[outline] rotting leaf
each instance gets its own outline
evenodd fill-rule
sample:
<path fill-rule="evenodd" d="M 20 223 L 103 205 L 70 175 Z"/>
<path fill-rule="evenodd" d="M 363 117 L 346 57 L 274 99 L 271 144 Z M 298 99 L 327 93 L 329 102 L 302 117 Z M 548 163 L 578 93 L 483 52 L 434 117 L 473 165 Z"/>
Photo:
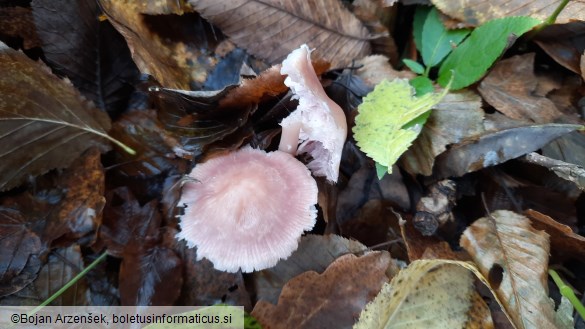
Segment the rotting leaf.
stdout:
<path fill-rule="evenodd" d="M 507 210 L 499 210 L 492 213 L 488 218 L 484 217 L 477 220 L 464 231 L 460 242 L 461 246 L 468 251 L 484 277 L 489 278 L 490 271 L 495 265 L 503 268 L 503 276 L 498 288 L 494 289 L 508 316 L 517 328 L 525 329 L 534 328 L 555 328 L 553 303 L 548 296 L 547 278 L 549 247 L 549 236 L 544 232 L 538 231 L 531 227 L 530 222 L 526 217 Z"/>
<path fill-rule="evenodd" d="M 262 300 L 274 304 L 278 304 L 278 298 L 284 285 L 294 277 L 308 271 L 313 271 L 321 273 L 337 258 L 345 254 L 356 254 L 367 251 L 367 248 L 358 241 L 346 239 L 337 235 L 328 235 L 324 236 L 316 235 L 307 235 L 301 238 L 298 248 L 291 256 L 286 259 L 279 261 L 274 267 L 252 273 L 256 288 L 258 300 Z"/>
<path fill-rule="evenodd" d="M 544 20 L 550 16 L 561 2 L 557 0 L 550 0 L 516 1 L 512 2 L 505 0 L 488 1 L 482 0 L 463 0 L 459 1 L 439 0 L 430 0 L 440 11 L 449 16 L 472 25 L 480 25 L 492 19 L 516 16 L 529 16 L 537 19 Z M 560 24 L 572 21 L 585 19 L 585 4 L 580 1 L 569 1 L 567 5 L 561 12 L 557 18 L 556 23 Z"/>
<path fill-rule="evenodd" d="M 92 146 L 99 146 L 103 152 L 110 147 L 103 138 L 110 138 L 106 133 L 110 126 L 109 119 L 105 113 L 98 110 L 86 103 L 71 85 L 49 73 L 46 67 L 29 59 L 22 53 L 11 49 L 2 43 L 0 45 L 0 120 L 0 192 L 19 185 L 30 175 L 39 175 L 51 169 L 66 167 L 85 150 Z"/>
<path fill-rule="evenodd" d="M 127 253 L 137 253 L 142 250 L 152 248 L 160 239 L 160 234 L 159 230 L 161 222 L 161 218 L 158 209 L 158 203 L 155 199 L 146 204 L 141 206 L 127 187 L 119 187 L 119 188 L 109 191 L 107 197 L 108 202 L 104 210 L 103 219 L 103 224 L 100 228 L 100 238 L 107 248 L 108 253 L 113 256 L 120 257 Z"/>
<path fill-rule="evenodd" d="M 459 265 L 446 263 L 442 260 L 419 260 L 412 263 L 396 275 L 390 283 L 386 283 L 378 295 L 362 312 L 359 320 L 353 328 L 362 329 L 423 328 L 434 328 L 447 329 L 471 327 L 475 325 L 484 328 L 494 328 L 487 307 L 475 293 L 472 272 Z"/>
<path fill-rule="evenodd" d="M 13 7 L 0 7 L 0 35 L 6 35 L 15 37 L 17 36 L 23 38 L 23 47 L 27 49 L 38 47 L 42 44 L 35 29 L 30 27 L 33 26 L 33 19 L 31 9 L 17 6 Z"/>
<path fill-rule="evenodd" d="M 476 171 L 483 168 L 495 165 L 531 152 L 539 149 L 553 140 L 563 135 L 575 130 L 581 129 L 581 125 L 557 124 L 546 124 L 542 125 L 533 125 L 504 129 L 494 132 L 488 132 L 476 138 L 462 142 L 452 147 L 437 157 L 434 170 L 438 176 L 443 178 L 453 176 L 458 177 L 470 172 Z"/>
<path fill-rule="evenodd" d="M 487 76 L 481 82 L 478 89 L 484 100 L 508 117 L 519 120 L 528 120 L 538 123 L 549 123 L 554 121 L 562 114 L 551 100 L 543 96 L 537 95 L 535 91 L 538 84 L 538 80 L 534 73 L 534 53 L 525 54 L 514 56 L 498 62 Z"/>
<path fill-rule="evenodd" d="M 2 206 L 0 209 L 0 247 L 2 251 L 0 254 L 0 298 L 14 293 L 22 289 L 36 279 L 38 272 L 42 265 L 39 257 L 41 253 L 42 249 L 40 238 L 29 228 L 25 219 L 19 211 Z"/>
<path fill-rule="evenodd" d="M 550 56 L 558 63 L 570 70 L 579 74 L 581 73 L 581 61 L 582 55 L 585 50 L 585 21 L 575 21 L 565 24 L 555 24 L 547 27 L 538 33 L 534 41 Z"/>
<path fill-rule="evenodd" d="M 337 259 L 321 274 L 311 271 L 303 273 L 293 278 L 285 285 L 279 298 L 278 305 L 274 305 L 260 300 L 253 309 L 252 314 L 265 328 L 346 328 L 354 323 L 356 315 L 363 309 L 366 303 L 373 299 L 383 285 L 388 279 L 385 272 L 391 260 L 389 254 L 384 252 L 372 252 L 360 257 L 351 254 L 342 256 Z"/>
<path fill-rule="evenodd" d="M 95 231 L 102 221 L 102 211 L 105 204 L 104 192 L 105 188 L 105 179 L 100 154 L 96 148 L 91 148 L 75 161 L 69 169 L 60 178 L 60 186 L 63 190 L 63 195 L 61 200 L 56 206 L 49 217 L 42 236 L 43 241 L 50 242 L 51 247 L 60 246 L 68 246 L 73 242 L 91 233 L 88 240 L 93 241 L 95 237 Z"/>
<path fill-rule="evenodd" d="M 121 305 L 127 306 L 138 305 L 146 306 L 151 305 L 156 306 L 173 305 L 180 294 L 183 280 L 182 276 L 183 262 L 172 249 L 162 247 L 155 247 L 139 253 L 126 253 L 124 254 L 119 274 L 119 281 Z"/>
<path fill-rule="evenodd" d="M 362 57 L 370 52 L 370 39 L 369 32 L 358 19 L 337 0 L 302 2 L 291 0 L 280 1 L 276 0 L 240 0 L 236 1 L 228 0 L 189 0 L 189 4 L 204 17 L 221 29 L 223 33 L 229 36 L 234 43 L 256 56 L 267 59 L 271 64 L 279 63 L 290 53 L 300 45 L 307 42 L 311 48 L 316 48 L 316 55 L 330 62 L 334 68 L 348 64 L 355 58 Z"/>
<path fill-rule="evenodd" d="M 124 110 L 129 97 L 139 73 L 131 57 L 130 52 L 123 37 L 116 31 L 108 21 L 98 21 L 100 11 L 97 2 L 93 0 L 82 0 L 73 2 L 66 0 L 35 0 L 31 2 L 36 30 L 43 44 L 43 52 L 49 64 L 57 74 L 67 76 L 83 95 L 94 102 L 97 107 L 113 114 Z"/>

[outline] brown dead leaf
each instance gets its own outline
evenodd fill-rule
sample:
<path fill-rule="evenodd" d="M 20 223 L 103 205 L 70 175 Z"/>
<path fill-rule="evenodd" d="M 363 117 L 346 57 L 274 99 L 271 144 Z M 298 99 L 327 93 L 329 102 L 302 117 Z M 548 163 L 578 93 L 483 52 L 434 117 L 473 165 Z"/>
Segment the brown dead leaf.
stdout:
<path fill-rule="evenodd" d="M 364 24 L 370 33 L 375 36 L 371 41 L 372 52 L 378 54 L 383 54 L 391 59 L 393 65 L 398 65 L 400 56 L 397 47 L 393 38 L 389 32 L 388 27 L 393 26 L 396 20 L 397 12 L 397 7 L 392 8 L 383 1 L 377 0 L 356 0 L 351 3 L 352 11 Z"/>
<path fill-rule="evenodd" d="M 534 41 L 550 56 L 557 62 L 566 68 L 576 73 L 580 74 L 580 59 L 585 49 L 585 22 L 581 21 L 577 21 L 566 24 L 556 24 L 549 26 L 538 33 Z"/>
<path fill-rule="evenodd" d="M 128 253 L 124 254 L 119 274 L 119 284 L 121 305 L 126 306 L 132 306 L 137 305 L 146 306 L 150 305 L 157 306 L 173 305 L 181 293 L 183 262 L 172 249 L 161 247 L 155 247 L 138 253 Z"/>
<path fill-rule="evenodd" d="M 361 311 L 368 302 L 374 298 L 388 278 L 385 273 L 391 260 L 389 254 L 384 252 L 372 252 L 363 256 L 347 255 L 341 256 L 328 267 L 323 274 L 309 271 L 295 277 L 284 286 L 277 305 L 273 305 L 267 302 L 259 301 L 252 312 L 253 316 L 261 323 L 263 328 L 347 328 L 352 326 Z"/>
<path fill-rule="evenodd" d="M 150 74 L 164 87 L 190 90 L 190 81 L 195 80 L 202 85 L 205 80 L 208 66 L 202 64 L 209 61 L 215 64 L 215 60 L 207 57 L 194 48 L 181 42 L 174 42 L 153 32 L 146 23 L 145 15 L 141 14 L 141 10 L 147 10 L 144 6 L 150 6 L 142 1 L 108 0 L 99 0 L 101 7 L 114 27 L 124 36 L 131 50 L 134 61 L 142 73 Z M 172 1 L 164 1 L 154 5 L 166 5 Z M 172 30 L 167 24 L 166 28 Z"/>
<path fill-rule="evenodd" d="M 23 40 L 23 45 L 25 49 L 28 49 L 41 46 L 41 42 L 34 28 L 32 13 L 30 8 L 27 8 L 15 6 L 16 7 L 0 7 L 0 35 L 5 35 L 13 37 L 21 37 Z"/>
<path fill-rule="evenodd" d="M 274 304 L 278 304 L 278 298 L 283 287 L 290 279 L 307 271 L 314 271 L 321 274 L 336 258 L 346 254 L 356 254 L 364 252 L 368 249 L 358 241 L 346 239 L 337 235 L 307 235 L 301 238 L 298 248 L 291 256 L 284 260 L 279 261 L 276 266 L 261 271 L 253 272 L 253 278 L 257 293 L 257 299 L 261 300 Z"/>
<path fill-rule="evenodd" d="M 507 59 L 498 62 L 487 76 L 483 79 L 478 88 L 485 101 L 507 116 L 514 119 L 521 120 L 529 120 L 536 123 L 547 123 L 554 122 L 562 113 L 558 110 L 553 102 L 545 97 L 534 94 L 538 84 L 538 80 L 534 73 L 534 52 L 522 55 L 517 55 Z"/>
<path fill-rule="evenodd" d="M 44 241 L 51 242 L 51 246 L 68 246 L 74 241 L 86 236 L 92 242 L 95 238 L 95 231 L 102 221 L 102 211 L 105 204 L 105 199 L 103 195 L 105 190 L 105 177 L 100 154 L 96 148 L 92 148 L 83 154 L 83 156 L 76 160 L 60 179 L 60 186 L 64 191 L 62 199 L 57 206 L 51 213 L 44 230 L 42 237 Z"/>
<path fill-rule="evenodd" d="M 118 113 L 125 110 L 130 94 L 134 89 L 132 84 L 137 80 L 139 73 L 132 59 L 127 45 L 124 39 L 108 21 L 98 21 L 100 10 L 96 0 L 83 0 L 72 2 L 65 0 L 35 0 L 30 3 L 33 10 L 34 26 L 42 42 L 44 57 L 55 73 L 61 76 L 67 76 L 84 96 L 94 102 L 97 107 L 110 113 Z"/>
<path fill-rule="evenodd" d="M 265 1 L 253 0 L 224 1 L 212 0 L 189 0 L 189 4 L 204 17 L 217 26 L 238 45 L 254 55 L 267 60 L 272 64 L 279 63 L 291 52 L 302 44 L 307 43 L 310 48 L 316 48 L 316 55 L 331 63 L 334 68 L 349 64 L 353 59 L 367 55 L 370 51 L 370 36 L 363 24 L 337 0 L 304 1 L 300 2 L 292 0 L 269 0 Z"/>
<path fill-rule="evenodd" d="M 55 168 L 65 168 L 91 146 L 99 146 L 104 151 L 110 146 L 103 140 L 110 125 L 108 116 L 83 100 L 77 91 L 66 81 L 61 80 L 48 72 L 48 68 L 31 60 L 22 53 L 14 50 L 1 43 L 0 45 L 0 120 L 0 192 L 18 186 L 30 175 L 38 175 Z"/>
<path fill-rule="evenodd" d="M 401 158 L 401 162 L 405 170 L 412 174 L 421 174 L 426 176 L 430 176 L 435 162 L 435 157 L 445 151 L 447 146 L 453 144 L 461 142 L 465 139 L 470 137 L 479 135 L 484 132 L 483 122 L 484 112 L 481 106 L 481 97 L 471 90 L 465 90 L 454 93 L 448 93 L 439 104 L 435 105 L 419 137 L 414 141 L 412 146 L 405 152 Z"/>
<path fill-rule="evenodd" d="M 390 64 L 389 59 L 383 55 L 370 55 L 356 61 L 354 66 L 359 67 L 355 72 L 355 74 L 364 80 L 369 86 L 373 87 L 385 79 L 390 80 L 401 78 L 412 79 L 417 75 L 409 70 L 399 71 L 395 70 Z"/>
<path fill-rule="evenodd" d="M 550 236 L 551 248 L 551 252 L 554 257 L 567 258 L 576 258 L 585 259 L 585 237 L 584 237 L 573 232 L 571 228 L 556 221 L 552 218 L 539 212 L 529 209 L 524 212 L 524 215 L 530 219 L 534 228 L 547 232 Z"/>
<path fill-rule="evenodd" d="M 544 20 L 549 17 L 561 2 L 561 0 L 546 0 L 526 2 L 524 1 L 518 1 L 498 0 L 494 1 L 478 0 L 460 0 L 456 1 L 442 0 L 430 0 L 441 12 L 459 20 L 475 26 L 480 25 L 491 19 L 515 16 L 529 16 L 537 19 Z M 560 24 L 569 22 L 575 20 L 585 20 L 585 4 L 581 1 L 570 1 L 557 18 L 556 23 Z"/>
<path fill-rule="evenodd" d="M 409 214 L 405 214 L 406 220 L 400 220 L 400 224 L 401 234 L 408 253 L 408 260 L 411 262 L 425 258 L 443 258 L 456 259 L 453 257 L 441 257 L 450 253 L 446 250 L 451 250 L 451 249 L 446 242 L 441 240 L 435 236 L 424 236 L 414 227 Z M 429 250 L 439 251 L 431 255 Z"/>
<path fill-rule="evenodd" d="M 139 1 L 136 1 L 136 8 L 139 13 L 153 15 L 174 14 L 178 15 L 182 15 L 187 12 L 191 12 L 192 8 L 183 0 L 143 0 Z"/>
<path fill-rule="evenodd" d="M 480 218 L 465 230 L 460 241 L 461 246 L 466 249 L 473 259 L 483 276 L 489 280 L 491 289 L 495 291 L 503 305 L 508 316 L 517 328 L 525 329 L 534 328 L 555 328 L 553 303 L 548 296 L 547 278 L 549 247 L 549 236 L 544 232 L 538 231 L 531 227 L 530 222 L 526 217 L 507 210 L 500 210 L 491 214 L 489 218 Z"/>
<path fill-rule="evenodd" d="M 487 132 L 476 138 L 469 139 L 452 147 L 438 156 L 435 161 L 434 173 L 439 177 L 458 177 L 470 172 L 501 163 L 539 149 L 553 140 L 564 135 L 576 130 L 581 129 L 581 125 L 559 124 L 545 124 L 541 125 L 531 125 L 504 129 L 494 132 Z"/>
<path fill-rule="evenodd" d="M 0 209 L 0 247 L 3 252 L 0 255 L 0 298 L 19 291 L 32 282 L 37 276 L 42 264 L 39 257 L 41 253 L 42 247 L 40 239 L 30 228 L 26 220 L 18 210 L 2 206 Z"/>

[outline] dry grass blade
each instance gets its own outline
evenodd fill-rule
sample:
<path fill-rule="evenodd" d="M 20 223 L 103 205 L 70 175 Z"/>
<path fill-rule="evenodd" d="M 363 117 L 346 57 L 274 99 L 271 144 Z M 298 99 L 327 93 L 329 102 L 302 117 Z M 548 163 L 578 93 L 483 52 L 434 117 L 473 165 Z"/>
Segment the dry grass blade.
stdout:
<path fill-rule="evenodd" d="M 531 227 L 530 220 L 523 216 L 510 211 L 500 210 L 493 213 L 491 218 L 481 218 L 474 222 L 464 233 L 461 239 L 461 244 L 471 255 L 484 277 L 488 278 L 490 286 L 496 293 L 510 319 L 516 327 L 521 329 L 538 328 L 556 328 L 552 301 L 548 298 L 547 277 L 549 246 L 549 235 L 542 231 L 538 231 Z"/>
<path fill-rule="evenodd" d="M 284 0 L 190 0 L 189 3 L 204 17 L 217 26 L 239 46 L 246 49 L 251 54 L 267 60 L 273 64 L 280 62 L 293 50 L 305 42 L 312 48 L 316 48 L 316 55 L 330 62 L 335 67 L 346 65 L 353 59 L 367 55 L 370 51 L 370 38 L 369 33 L 362 23 L 337 0 L 316 0 L 306 1 Z"/>

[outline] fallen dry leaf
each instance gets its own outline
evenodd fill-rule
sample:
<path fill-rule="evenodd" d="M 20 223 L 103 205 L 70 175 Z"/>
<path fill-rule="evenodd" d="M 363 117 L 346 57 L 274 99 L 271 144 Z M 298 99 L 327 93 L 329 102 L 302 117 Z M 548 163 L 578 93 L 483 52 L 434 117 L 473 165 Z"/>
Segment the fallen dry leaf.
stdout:
<path fill-rule="evenodd" d="M 373 87 L 382 81 L 386 79 L 391 81 L 397 78 L 403 78 L 412 79 L 417 75 L 409 70 L 399 71 L 395 70 L 390 64 L 389 60 L 386 56 L 380 55 L 370 55 L 356 61 L 354 66 L 359 67 L 355 70 L 355 74 L 361 78 L 371 87 Z"/>
<path fill-rule="evenodd" d="M 316 0 L 300 2 L 292 0 L 281 1 L 277 0 L 260 1 L 256 0 L 189 0 L 189 4 L 204 17 L 217 26 L 239 46 L 245 49 L 251 54 L 265 59 L 272 64 L 280 63 L 290 53 L 304 43 L 308 43 L 310 48 L 316 48 L 316 56 L 330 62 L 333 67 L 338 67 L 349 64 L 353 59 L 369 54 L 370 50 L 370 38 L 369 33 L 362 23 L 337 0 Z"/>
<path fill-rule="evenodd" d="M 297 250 L 293 252 L 291 256 L 284 260 L 279 261 L 274 267 L 259 271 L 253 273 L 253 278 L 257 291 L 257 299 L 261 300 L 274 304 L 278 304 L 278 298 L 284 285 L 294 277 L 308 271 L 314 271 L 321 274 L 336 258 L 346 254 L 356 254 L 365 252 L 367 249 L 364 245 L 354 240 L 349 240 L 337 235 L 328 235 L 324 236 L 316 235 L 307 235 L 301 238 Z"/>
<path fill-rule="evenodd" d="M 561 0 L 517 1 L 512 2 L 505 0 L 488 1 L 482 0 L 460 0 L 456 1 L 442 0 L 430 0 L 442 13 L 474 26 L 480 25 L 491 19 L 514 16 L 529 16 L 537 19 L 544 20 L 549 17 L 561 2 Z M 566 23 L 575 20 L 585 20 L 585 4 L 581 1 L 570 1 L 557 18 L 556 23 L 559 24 Z"/>
<path fill-rule="evenodd" d="M 465 230 L 461 238 L 460 244 L 470 254 L 483 276 L 488 279 L 491 289 L 495 291 L 507 314 L 516 327 L 521 329 L 538 328 L 555 328 L 553 303 L 548 296 L 547 278 L 549 247 L 549 236 L 544 232 L 538 231 L 531 227 L 530 222 L 526 217 L 507 210 L 499 210 L 492 213 L 490 217 L 480 218 Z"/>
<path fill-rule="evenodd" d="M 463 328 L 493 328 L 492 320 L 487 306 L 475 291 L 473 274 L 466 268 L 437 259 L 437 260 L 416 260 L 396 275 L 390 283 L 385 284 L 378 296 L 369 304 L 361 314 L 359 320 L 353 328 L 358 329 L 427 328 L 442 328 L 446 329 Z"/>
<path fill-rule="evenodd" d="M 455 145 L 437 157 L 434 170 L 439 177 L 458 177 L 470 172 L 476 171 L 483 168 L 495 165 L 534 151 L 539 149 L 553 140 L 566 134 L 576 130 L 581 129 L 581 125 L 559 124 L 544 124 L 542 125 L 531 125 L 504 129 L 494 132 L 487 132 L 476 138 Z"/>
<path fill-rule="evenodd" d="M 0 42 L 0 110 L 0 174 L 0 192 L 17 186 L 29 176 L 42 174 L 52 169 L 66 167 L 84 151 L 92 146 L 100 146 L 103 151 L 110 147 L 104 140 L 110 124 L 108 116 L 83 100 L 77 91 L 68 83 L 52 75 L 44 65 L 31 60 L 22 53 L 14 50 Z"/>
<path fill-rule="evenodd" d="M 34 28 L 30 28 L 33 24 L 33 19 L 31 9 L 17 6 L 13 7 L 0 7 L 0 34 L 16 37 L 21 37 L 23 40 L 23 48 L 28 49 L 41 46 L 41 42 Z"/>
<path fill-rule="evenodd" d="M 173 42 L 154 33 L 145 22 L 145 17 L 140 10 L 144 10 L 144 2 L 140 1 L 110 0 L 100 0 L 99 2 L 105 14 L 113 25 L 125 38 L 131 51 L 134 61 L 142 73 L 151 74 L 163 87 L 189 90 L 191 81 L 196 77 L 201 85 L 205 80 L 207 67 L 199 62 L 207 62 L 207 57 L 181 42 Z"/>
<path fill-rule="evenodd" d="M 369 301 L 373 299 L 388 278 L 385 273 L 391 261 L 389 254 L 385 252 L 372 252 L 363 256 L 347 255 L 341 256 L 328 267 L 323 274 L 309 271 L 295 277 L 284 286 L 277 305 L 273 305 L 267 302 L 259 301 L 254 308 L 252 314 L 261 324 L 264 329 L 275 328 L 348 328 L 354 323 L 360 312 Z"/>
<path fill-rule="evenodd" d="M 577 234 L 569 227 L 558 222 L 546 215 L 531 209 L 524 211 L 524 215 L 530 219 L 534 228 L 548 233 L 550 237 L 551 249 L 551 253 L 555 259 L 570 258 L 578 258 L 585 259 L 585 237 Z"/>
<path fill-rule="evenodd" d="M 533 71 L 535 54 L 533 52 L 521 55 L 517 55 L 507 59 L 498 62 L 480 84 L 478 90 L 483 97 L 483 99 L 499 111 L 511 118 L 519 120 L 529 120 L 536 123 L 548 123 L 553 122 L 563 114 L 556 107 L 554 103 L 543 95 L 537 95 L 535 92 L 538 84 L 538 80 Z"/>
<path fill-rule="evenodd" d="M 95 0 L 84 0 L 72 2 L 65 0 L 33 0 L 31 4 L 34 21 L 34 28 L 37 32 L 42 42 L 43 52 L 48 65 L 52 67 L 57 74 L 68 77 L 83 95 L 92 101 L 97 107 L 110 113 L 118 113 L 124 110 L 139 74 L 138 70 L 131 57 L 130 52 L 123 37 L 118 33 L 108 21 L 99 22 L 98 18 L 100 11 L 98 4 Z"/>
<path fill-rule="evenodd" d="M 439 104 L 435 105 L 419 137 L 414 141 L 412 146 L 405 152 L 401 158 L 401 163 L 408 172 L 412 174 L 421 174 L 426 176 L 430 176 L 435 162 L 435 157 L 445 151 L 448 145 L 455 144 L 473 136 L 477 136 L 484 132 L 483 120 L 484 116 L 484 112 L 482 108 L 481 98 L 474 92 L 470 90 L 465 90 L 454 93 L 448 93 Z"/>
<path fill-rule="evenodd" d="M 69 246 L 72 242 L 87 236 L 90 241 L 94 241 L 96 230 L 102 222 L 102 211 L 105 204 L 104 192 L 105 188 L 105 180 L 104 169 L 101 163 L 101 156 L 97 148 L 91 148 L 75 161 L 69 169 L 60 178 L 60 185 L 64 192 L 60 201 L 52 211 L 48 219 L 41 238 L 53 247 L 60 246 Z"/>
<path fill-rule="evenodd" d="M 576 73 L 580 74 L 580 59 L 585 49 L 585 22 L 581 21 L 577 21 L 566 24 L 556 24 L 549 26 L 536 35 L 535 41 L 543 50 L 557 62 L 566 68 Z"/>
<path fill-rule="evenodd" d="M 0 298 L 17 292 L 35 280 L 42 264 L 39 257 L 41 253 L 42 249 L 41 241 L 37 234 L 33 232 L 27 224 L 26 220 L 18 210 L 2 206 L 0 209 L 0 247 L 3 251 L 0 255 Z"/>

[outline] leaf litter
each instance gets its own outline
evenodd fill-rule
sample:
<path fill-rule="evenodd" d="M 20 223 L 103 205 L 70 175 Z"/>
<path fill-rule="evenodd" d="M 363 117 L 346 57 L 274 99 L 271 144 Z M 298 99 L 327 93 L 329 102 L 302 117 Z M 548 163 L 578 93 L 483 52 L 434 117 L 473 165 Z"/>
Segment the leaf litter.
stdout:
<path fill-rule="evenodd" d="M 34 0 L 30 2 L 8 2 L 0 7 L 0 140 L 0 244 L 0 304 L 5 305 L 38 305 L 104 251 L 110 256 L 52 304 L 149 305 L 243 305 L 263 328 L 381 327 L 493 328 L 570 328 L 583 322 L 559 296 L 546 273 L 554 267 L 577 293 L 585 293 L 583 193 L 583 52 L 579 2 L 569 2 L 554 25 L 532 29 L 553 11 L 552 1 L 535 1 L 503 9 L 495 2 L 469 1 L 466 13 L 446 1 L 432 0 L 433 7 L 416 5 L 412 2 L 312 0 L 301 4 L 289 1 L 81 1 L 75 2 Z M 318 178 L 317 222 L 293 254 L 270 268 L 248 274 L 223 272 L 176 239 L 184 175 L 206 160 L 228 155 L 247 145 L 273 153 L 279 146 L 282 120 L 298 107 L 280 71 L 283 58 L 306 42 L 312 52 L 312 65 L 326 95 L 341 107 L 348 121 L 337 183 Z M 399 118 L 390 103 L 409 111 L 424 97 L 434 98 L 412 116 Z M 295 157 L 305 166 L 314 160 L 310 153 Z M 374 92 L 387 84 L 401 86 L 383 94 Z M 247 193 L 261 193 L 258 186 L 250 186 Z M 414 128 L 415 135 L 395 137 Z M 410 101 L 396 100 L 407 91 Z"/>

